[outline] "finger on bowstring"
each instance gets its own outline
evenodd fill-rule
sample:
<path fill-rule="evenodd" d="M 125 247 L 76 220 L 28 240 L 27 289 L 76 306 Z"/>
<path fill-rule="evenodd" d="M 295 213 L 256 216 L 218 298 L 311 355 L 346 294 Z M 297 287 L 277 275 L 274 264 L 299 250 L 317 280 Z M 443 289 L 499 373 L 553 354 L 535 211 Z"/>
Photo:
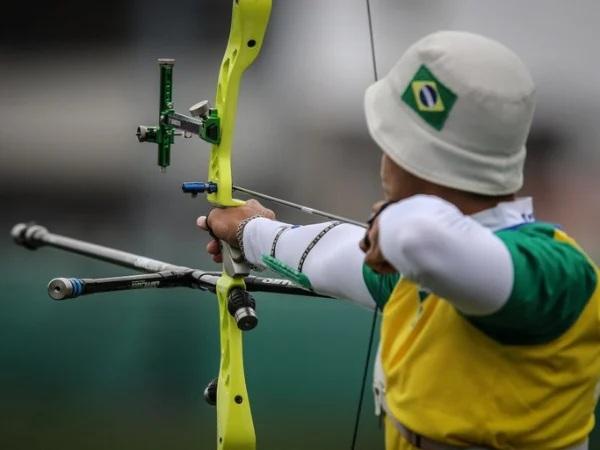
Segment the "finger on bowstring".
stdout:
<path fill-rule="evenodd" d="M 391 201 L 386 201 L 384 202 L 379 202 L 377 203 L 378 209 L 372 212 L 371 216 L 370 217 L 367 222 L 369 229 L 370 229 L 375 221 L 382 212 L 388 207 L 395 202 Z"/>
<path fill-rule="evenodd" d="M 361 250 L 366 254 L 369 250 L 371 246 L 371 242 L 369 236 L 369 231 L 367 230 L 364 235 L 364 236 L 360 242 L 359 241 L 359 246 Z"/>

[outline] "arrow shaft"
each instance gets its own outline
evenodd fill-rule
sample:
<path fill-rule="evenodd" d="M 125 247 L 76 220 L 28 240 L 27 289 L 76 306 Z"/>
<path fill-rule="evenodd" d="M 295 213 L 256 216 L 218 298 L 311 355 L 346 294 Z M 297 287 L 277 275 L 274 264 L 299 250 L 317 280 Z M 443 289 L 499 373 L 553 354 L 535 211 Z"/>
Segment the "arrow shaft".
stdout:
<path fill-rule="evenodd" d="M 298 210 L 305 213 L 322 217 L 355 225 L 364 228 L 368 228 L 365 223 L 327 212 L 289 201 L 266 194 L 262 193 L 238 186 L 233 185 L 232 190 L 245 193 L 249 195 L 279 204 Z"/>

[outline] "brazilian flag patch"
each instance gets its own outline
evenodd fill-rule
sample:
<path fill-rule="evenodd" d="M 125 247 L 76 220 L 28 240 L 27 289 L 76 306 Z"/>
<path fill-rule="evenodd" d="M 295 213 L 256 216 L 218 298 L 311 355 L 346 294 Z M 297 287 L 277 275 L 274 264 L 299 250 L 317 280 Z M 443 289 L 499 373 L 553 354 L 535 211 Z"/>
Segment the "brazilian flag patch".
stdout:
<path fill-rule="evenodd" d="M 418 70 L 402 95 L 402 100 L 422 118 L 426 122 L 438 131 L 442 129 L 457 98 L 455 94 L 435 77 L 424 64 Z"/>

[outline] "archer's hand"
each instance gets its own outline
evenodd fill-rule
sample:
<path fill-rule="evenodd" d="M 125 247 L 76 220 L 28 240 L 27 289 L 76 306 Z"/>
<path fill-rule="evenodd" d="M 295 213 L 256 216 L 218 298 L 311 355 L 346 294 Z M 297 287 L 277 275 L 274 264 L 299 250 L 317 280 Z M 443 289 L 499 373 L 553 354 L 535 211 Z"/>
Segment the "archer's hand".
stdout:
<path fill-rule="evenodd" d="M 237 236 L 237 232 L 241 222 L 248 218 L 258 215 L 270 219 L 275 219 L 275 215 L 273 211 L 262 206 L 258 201 L 251 199 L 243 205 L 237 207 L 223 208 L 215 208 L 211 210 L 207 216 L 199 216 L 196 222 L 197 226 L 203 230 L 210 232 L 213 239 L 207 244 L 206 249 L 215 262 L 222 262 L 221 248 L 219 240 L 223 240 L 233 247 L 238 248 Z"/>
<path fill-rule="evenodd" d="M 391 203 L 387 202 L 381 201 L 374 204 L 372 210 L 373 211 L 371 219 L 368 221 L 369 227 L 366 232 L 364 237 L 359 244 L 362 251 L 365 252 L 365 264 L 372 268 L 376 272 L 384 274 L 387 273 L 393 273 L 397 271 L 392 265 L 388 263 L 381 251 L 379 244 L 379 214 Z"/>

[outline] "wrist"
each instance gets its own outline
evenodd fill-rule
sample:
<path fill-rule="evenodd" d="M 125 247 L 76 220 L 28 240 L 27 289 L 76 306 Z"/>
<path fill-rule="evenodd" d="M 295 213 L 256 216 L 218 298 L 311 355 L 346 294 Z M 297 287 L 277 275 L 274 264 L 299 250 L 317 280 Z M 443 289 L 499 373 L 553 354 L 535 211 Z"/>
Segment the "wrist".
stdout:
<path fill-rule="evenodd" d="M 239 248 L 242 255 L 245 260 L 249 262 L 244 251 L 244 242 L 243 237 L 244 231 L 249 222 L 255 219 L 264 218 L 264 216 L 260 214 L 256 214 L 241 221 L 238 225 L 235 236 L 235 241 L 236 241 L 235 245 Z M 256 268 L 256 266 L 252 264 L 253 268 Z"/>

